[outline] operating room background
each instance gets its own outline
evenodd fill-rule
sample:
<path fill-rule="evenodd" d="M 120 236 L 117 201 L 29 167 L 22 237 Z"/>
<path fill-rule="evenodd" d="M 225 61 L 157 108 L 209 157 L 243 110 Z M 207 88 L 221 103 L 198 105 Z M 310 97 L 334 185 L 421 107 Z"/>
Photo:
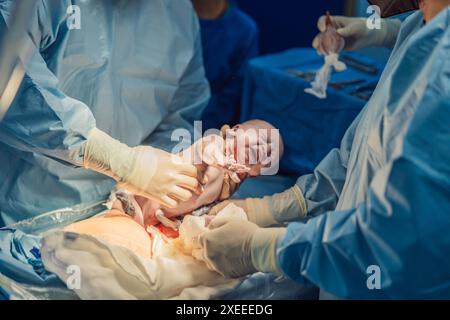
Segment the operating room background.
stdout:
<path fill-rule="evenodd" d="M 318 34 L 317 21 L 319 17 L 329 11 L 334 15 L 341 15 L 367 17 L 367 11 L 368 5 L 367 0 L 321 0 L 312 2 L 285 0 L 261 0 L 257 2 L 250 0 L 235 0 L 241 9 L 251 16 L 256 22 L 259 29 L 260 55 L 275 57 L 290 49 L 297 48 L 311 48 L 313 38 Z M 292 180 L 284 174 L 274 177 L 260 177 L 256 179 L 248 179 L 234 196 L 237 198 L 266 195 L 268 189 L 280 192 L 289 187 L 295 182 L 297 176 L 292 174 Z M 386 62 L 391 51 L 387 49 L 377 48 L 361 50 L 363 54 L 377 61 L 382 65 Z"/>
<path fill-rule="evenodd" d="M 317 34 L 317 19 L 327 11 L 329 11 L 334 15 L 366 16 L 367 4 L 367 0 L 332 0 L 312 1 L 272 0 L 236 0 L 242 10 L 249 14 L 257 23 L 260 31 L 260 55 L 283 51 L 295 47 L 310 47 L 313 39 Z M 373 58 L 386 59 L 389 54 L 389 50 L 379 49 L 364 50 L 364 53 Z"/>

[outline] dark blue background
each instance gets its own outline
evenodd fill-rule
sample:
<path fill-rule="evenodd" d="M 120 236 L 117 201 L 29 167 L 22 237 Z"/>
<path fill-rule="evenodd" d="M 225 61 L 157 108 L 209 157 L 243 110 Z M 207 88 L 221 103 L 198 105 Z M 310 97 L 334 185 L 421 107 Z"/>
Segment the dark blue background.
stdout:
<path fill-rule="evenodd" d="M 345 0 L 318 0 L 314 1 L 294 0 L 236 0 L 241 9 L 248 13 L 258 24 L 260 31 L 260 40 L 261 54 L 277 52 L 290 48 L 297 47 L 310 47 L 313 39 L 317 32 L 317 19 L 328 10 L 335 15 L 340 15 L 344 13 L 345 4 Z"/>

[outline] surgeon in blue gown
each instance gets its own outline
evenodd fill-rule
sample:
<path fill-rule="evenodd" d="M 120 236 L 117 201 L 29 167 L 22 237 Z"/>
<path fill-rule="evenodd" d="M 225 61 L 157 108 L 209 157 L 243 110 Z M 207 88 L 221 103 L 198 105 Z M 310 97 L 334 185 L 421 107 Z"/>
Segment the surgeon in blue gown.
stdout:
<path fill-rule="evenodd" d="M 35 50 L 30 60 L 24 60 L 26 75 L 13 103 L 0 125 L 0 226 L 5 225 L 52 210 L 83 203 L 93 203 L 106 198 L 116 182 L 132 191 L 171 207 L 189 198 L 198 188 L 196 168 L 190 164 L 174 161 L 170 154 L 172 131 L 177 128 L 192 129 L 193 120 L 199 118 L 209 99 L 209 88 L 204 72 L 201 50 L 201 42 L 197 17 L 189 0 L 137 0 L 133 1 L 85 0 L 44 0 L 39 2 L 30 26 L 28 41 Z M 0 32 L 6 32 L 15 1 L 0 1 Z"/>
<path fill-rule="evenodd" d="M 422 9 L 411 14 L 401 25 L 392 54 L 372 98 L 345 134 L 340 147 L 331 151 L 311 174 L 300 177 L 293 188 L 282 193 L 260 199 L 233 200 L 247 211 L 249 223 L 230 219 L 215 219 L 209 226 L 211 231 L 198 237 L 194 244 L 194 256 L 205 261 L 210 268 L 230 277 L 237 277 L 257 271 L 270 272 L 286 276 L 302 284 L 316 286 L 332 295 L 342 298 L 384 299 L 419 298 L 450 298 L 450 292 L 450 30 L 450 0 L 424 0 L 419 1 L 369 1 L 381 7 L 383 15 L 399 13 L 409 9 Z M 347 32 L 352 29 L 357 36 L 365 32 L 359 19 L 346 21 L 353 26 L 341 26 Z M 286 228 L 268 227 L 292 221 Z M 210 214 L 216 213 L 224 204 L 219 204 Z M 414 2 L 417 7 L 409 8 Z"/>
<path fill-rule="evenodd" d="M 219 128 L 226 124 L 233 126 L 239 122 L 239 116 L 245 70 L 250 60 L 258 55 L 258 29 L 256 24 L 250 17 L 240 10 L 234 0 L 192 0 L 195 9 L 199 17 L 200 23 L 204 64 L 206 75 L 211 87 L 211 99 L 204 111 L 202 117 L 203 130 Z"/>

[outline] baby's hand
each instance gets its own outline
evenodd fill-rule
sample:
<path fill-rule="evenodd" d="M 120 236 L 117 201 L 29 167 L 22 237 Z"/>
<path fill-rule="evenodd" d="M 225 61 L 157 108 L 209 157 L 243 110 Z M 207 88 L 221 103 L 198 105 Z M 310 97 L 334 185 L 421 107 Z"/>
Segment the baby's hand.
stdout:
<path fill-rule="evenodd" d="M 157 202 L 141 196 L 134 196 L 135 199 L 138 205 L 139 209 L 142 213 L 143 225 L 146 227 L 152 225 L 157 225 L 159 222 L 156 216 L 156 211 L 161 207 Z"/>

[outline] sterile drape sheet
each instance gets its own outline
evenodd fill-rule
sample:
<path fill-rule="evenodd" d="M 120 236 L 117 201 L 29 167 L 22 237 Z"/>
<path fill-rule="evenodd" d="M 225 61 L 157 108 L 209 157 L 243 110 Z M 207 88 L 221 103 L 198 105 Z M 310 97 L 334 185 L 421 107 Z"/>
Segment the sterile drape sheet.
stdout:
<path fill-rule="evenodd" d="M 226 279 L 215 272 L 209 271 L 203 263 L 187 255 L 175 255 L 171 257 L 158 256 L 152 259 L 140 258 L 125 247 L 114 246 L 90 236 L 61 231 L 56 231 L 48 234 L 43 238 L 42 257 L 47 269 L 55 273 L 65 282 L 74 284 L 74 290 L 81 299 L 211 299 L 234 288 L 240 281 Z M 71 270 L 76 270 L 78 268 L 81 281 L 77 284 L 77 280 L 73 278 L 74 274 Z"/>

